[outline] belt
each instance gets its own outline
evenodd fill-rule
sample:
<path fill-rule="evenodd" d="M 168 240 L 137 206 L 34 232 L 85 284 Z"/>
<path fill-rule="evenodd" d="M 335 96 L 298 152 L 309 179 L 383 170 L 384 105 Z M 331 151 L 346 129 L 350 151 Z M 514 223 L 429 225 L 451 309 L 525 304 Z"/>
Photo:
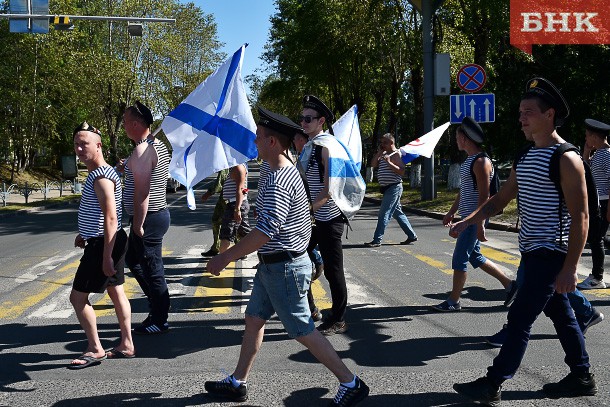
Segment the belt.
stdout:
<path fill-rule="evenodd" d="M 281 252 L 266 254 L 257 253 L 260 263 L 267 264 L 276 263 L 289 261 L 295 258 L 299 257 L 305 253 L 305 251 L 300 252 L 292 251 L 284 251 L 286 252 Z"/>

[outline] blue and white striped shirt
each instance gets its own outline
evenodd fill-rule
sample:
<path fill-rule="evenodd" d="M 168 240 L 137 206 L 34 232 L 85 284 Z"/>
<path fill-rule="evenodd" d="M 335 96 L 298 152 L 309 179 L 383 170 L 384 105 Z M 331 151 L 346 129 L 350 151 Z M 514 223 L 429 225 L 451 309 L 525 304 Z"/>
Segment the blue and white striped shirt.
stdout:
<path fill-rule="evenodd" d="M 596 186 L 600 200 L 609 200 L 610 180 L 610 148 L 604 148 L 602 149 L 596 150 L 591 160 L 591 170 Z"/>
<path fill-rule="evenodd" d="M 306 172 L 306 178 L 309 185 L 311 200 L 314 201 L 319 193 L 323 190 L 324 184 L 320 179 L 320 175 L 318 163 L 315 157 L 315 149 L 323 147 L 315 145 L 312 151 L 308 164 Z M 315 219 L 319 221 L 329 221 L 341 215 L 341 211 L 332 198 L 333 197 L 329 197 L 328 201 L 317 210 L 314 213 Z"/>
<path fill-rule="evenodd" d="M 550 147 L 540 148 L 532 147 L 516 165 L 516 175 L 518 187 L 518 210 L 522 223 L 519 235 L 519 248 L 522 253 L 542 248 L 567 252 L 569 230 L 571 219 L 564 201 L 560 199 L 559 193 L 549 175 L 549 169 L 551 156 L 559 144 Z"/>
<path fill-rule="evenodd" d="M 171 159 L 165 144 L 159 141 L 147 140 L 146 142 L 154 147 L 158 158 L 157 164 L 151 173 L 150 189 L 149 193 L 148 212 L 154 212 L 167 208 L 167 203 L 166 194 L 169 166 Z M 135 184 L 132 171 L 129 167 L 129 161 L 126 162 L 125 169 L 125 189 L 123 193 L 125 209 L 128 214 L 133 216 L 134 212 L 134 205 L 133 201 L 135 189 Z"/>
<path fill-rule="evenodd" d="M 393 171 L 391 166 L 387 163 L 385 159 L 381 159 L 378 163 L 378 171 L 377 175 L 379 186 L 385 186 L 400 183 L 402 182 L 402 176 Z"/>
<path fill-rule="evenodd" d="M 101 178 L 106 178 L 110 180 L 115 184 L 115 188 L 114 192 L 116 211 L 118 222 L 118 231 L 122 227 L 121 223 L 122 211 L 121 207 L 122 195 L 122 189 L 120 177 L 112 167 L 107 165 L 98 168 L 90 172 L 85 182 L 79 207 L 78 214 L 78 227 L 79 233 L 85 240 L 87 239 L 104 235 L 104 217 L 94 187 L 95 181 Z"/>
<path fill-rule="evenodd" d="M 288 251 L 304 252 L 309 244 L 312 229 L 309 207 L 306 192 L 300 175 L 296 167 L 289 165 L 270 172 L 263 182 L 259 185 L 259 189 L 256 204 L 258 216 L 256 228 L 272 239 L 257 251 L 262 254 L 266 254 Z"/>
<path fill-rule="evenodd" d="M 465 217 L 468 216 L 478 208 L 479 190 L 474 188 L 474 182 L 470 170 L 473 161 L 478 153 L 465 158 L 467 159 L 460 165 L 460 196 L 458 212 L 461 217 Z M 489 182 L 492 178 L 494 173 L 493 165 Z M 484 157 L 489 161 L 490 158 Z"/>

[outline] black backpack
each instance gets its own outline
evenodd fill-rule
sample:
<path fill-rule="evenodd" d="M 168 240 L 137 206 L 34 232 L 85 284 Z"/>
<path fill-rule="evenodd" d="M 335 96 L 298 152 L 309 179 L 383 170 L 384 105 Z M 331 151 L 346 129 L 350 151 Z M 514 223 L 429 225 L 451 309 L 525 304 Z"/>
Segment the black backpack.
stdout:
<path fill-rule="evenodd" d="M 589 165 L 583 160 L 587 193 L 588 197 L 589 221 L 589 232 L 595 231 L 601 221 L 601 214 L 598 191 Z M 577 152 L 582 160 L 582 156 L 578 147 L 566 142 L 561 144 L 556 148 L 551 157 L 549 167 L 549 178 L 554 184 L 556 189 L 559 194 L 562 203 L 564 199 L 564 195 L 561 187 L 560 178 L 560 157 L 565 153 L 569 151 L 573 151 Z M 517 166 L 524 158 L 527 153 L 534 145 L 529 145 L 518 154 L 512 167 L 516 170 Z M 561 214 L 562 204 L 559 209 L 561 218 Z"/>
<path fill-rule="evenodd" d="M 499 191 L 500 187 L 500 179 L 499 179 L 497 167 L 494 165 L 489 156 L 486 152 L 479 152 L 472 161 L 470 167 L 470 173 L 473 183 L 474 190 L 477 190 L 476 179 L 474 172 L 474 164 L 479 158 L 484 157 L 488 158 L 492 162 L 493 170 L 493 174 L 492 178 L 490 182 L 490 187 L 489 191 L 490 197 L 495 195 Z"/>

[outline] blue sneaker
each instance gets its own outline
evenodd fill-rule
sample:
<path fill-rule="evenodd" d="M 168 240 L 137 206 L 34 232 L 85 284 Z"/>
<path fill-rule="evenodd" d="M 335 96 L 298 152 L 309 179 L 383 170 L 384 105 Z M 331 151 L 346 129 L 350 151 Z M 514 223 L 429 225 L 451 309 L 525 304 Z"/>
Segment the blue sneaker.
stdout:
<path fill-rule="evenodd" d="M 437 305 L 432 306 L 431 308 L 436 311 L 443 312 L 454 312 L 459 311 L 461 310 L 461 306 L 459 302 L 456 302 L 458 303 L 452 305 L 447 302 L 449 301 L 445 301 Z"/>
<path fill-rule="evenodd" d="M 495 334 L 486 338 L 486 341 L 490 346 L 498 348 L 502 347 L 503 344 L 506 340 L 508 334 L 507 325 L 508 324 L 504 324 L 501 330 Z"/>

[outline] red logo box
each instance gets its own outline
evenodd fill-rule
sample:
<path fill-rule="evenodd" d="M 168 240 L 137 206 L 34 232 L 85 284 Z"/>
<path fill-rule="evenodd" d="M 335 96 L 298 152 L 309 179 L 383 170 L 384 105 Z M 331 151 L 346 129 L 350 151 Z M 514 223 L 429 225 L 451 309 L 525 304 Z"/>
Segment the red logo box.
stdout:
<path fill-rule="evenodd" d="M 531 55 L 533 44 L 610 44 L 610 8 L 607 0 L 510 0 L 510 44 Z"/>

